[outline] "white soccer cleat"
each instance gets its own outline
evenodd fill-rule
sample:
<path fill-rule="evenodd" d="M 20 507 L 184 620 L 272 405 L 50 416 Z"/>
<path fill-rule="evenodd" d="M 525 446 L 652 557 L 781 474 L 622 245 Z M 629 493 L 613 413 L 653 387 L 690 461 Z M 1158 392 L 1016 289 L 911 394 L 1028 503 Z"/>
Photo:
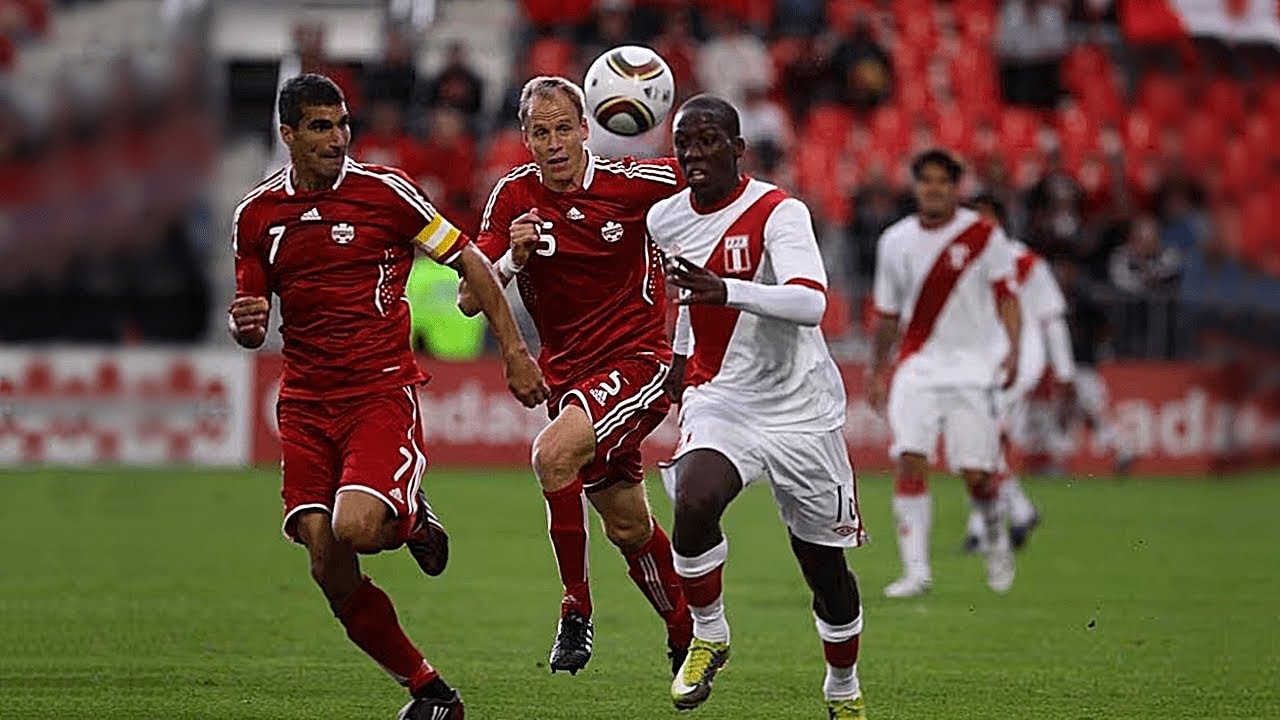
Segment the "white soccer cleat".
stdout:
<path fill-rule="evenodd" d="M 931 583 L 931 579 L 924 576 L 907 574 L 885 587 L 884 594 L 887 598 L 896 599 L 908 598 L 921 596 L 929 590 Z"/>
<path fill-rule="evenodd" d="M 988 586 L 992 591 L 998 594 L 1006 594 L 1010 589 L 1014 581 L 1015 573 L 1015 567 L 1013 553 L 1007 533 L 1002 535 L 998 541 L 991 544 L 985 554 Z"/>

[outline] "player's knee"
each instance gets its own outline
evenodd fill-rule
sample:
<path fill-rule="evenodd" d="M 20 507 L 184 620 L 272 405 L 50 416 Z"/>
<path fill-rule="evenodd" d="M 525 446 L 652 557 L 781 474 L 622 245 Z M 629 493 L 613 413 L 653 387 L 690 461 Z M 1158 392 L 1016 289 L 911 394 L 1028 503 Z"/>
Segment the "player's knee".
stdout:
<path fill-rule="evenodd" d="M 560 437 L 543 434 L 535 442 L 532 453 L 532 465 L 536 475 L 545 490 L 555 490 L 566 486 L 572 482 L 578 472 L 589 459 L 583 451 Z"/>
<path fill-rule="evenodd" d="M 722 494 L 715 489 L 690 483 L 679 483 L 675 500 L 675 514 L 676 522 L 681 524 L 694 523 L 701 525 L 713 524 L 717 522 L 726 504 Z"/>
<path fill-rule="evenodd" d="M 629 551 L 642 547 L 652 535 L 652 522 L 647 515 L 642 518 L 626 518 L 622 519 L 614 518 L 605 521 L 605 531 L 609 541 L 617 547 L 625 551 Z"/>
<path fill-rule="evenodd" d="M 333 520 L 333 532 L 335 540 L 352 548 L 358 553 L 369 554 L 380 552 L 383 548 L 383 518 L 370 515 L 340 515 Z"/>
<path fill-rule="evenodd" d="M 979 470 L 963 470 L 962 475 L 970 496 L 977 500 L 992 500 L 996 498 L 998 490 L 998 484 L 995 474 Z"/>

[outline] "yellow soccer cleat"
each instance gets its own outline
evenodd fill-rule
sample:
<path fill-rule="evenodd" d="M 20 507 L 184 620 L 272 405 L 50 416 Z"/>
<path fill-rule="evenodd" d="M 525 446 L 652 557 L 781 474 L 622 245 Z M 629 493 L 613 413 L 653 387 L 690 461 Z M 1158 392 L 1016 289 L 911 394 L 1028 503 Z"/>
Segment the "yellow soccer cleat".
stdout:
<path fill-rule="evenodd" d="M 674 704 L 678 710 L 691 710 L 702 704 L 709 697 L 714 679 L 719 670 L 725 666 L 729 656 L 729 644 L 705 641 L 695 637 L 690 644 L 687 656 L 677 672 L 673 681 L 671 691 Z"/>
<path fill-rule="evenodd" d="M 867 720 L 863 696 L 861 694 L 855 698 L 847 700 L 827 700 L 828 720 Z"/>

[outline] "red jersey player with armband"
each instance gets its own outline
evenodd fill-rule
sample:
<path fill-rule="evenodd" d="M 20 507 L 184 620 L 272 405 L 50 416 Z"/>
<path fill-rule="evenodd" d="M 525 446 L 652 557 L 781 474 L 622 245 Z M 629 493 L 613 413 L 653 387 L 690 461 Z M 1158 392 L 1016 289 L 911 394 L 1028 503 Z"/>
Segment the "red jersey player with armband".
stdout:
<path fill-rule="evenodd" d="M 631 578 L 666 624 L 673 671 L 682 662 L 690 640 L 692 623 L 673 564 L 670 542 L 649 509 L 642 482 L 640 442 L 662 422 L 670 406 L 662 391 L 672 354 L 665 330 L 665 288 L 660 257 L 645 233 L 645 216 L 651 205 L 682 187 L 672 161 L 611 161 L 595 156 L 583 146 L 588 133 L 581 88 L 560 77 L 537 77 L 524 85 L 518 115 L 533 162 L 516 168 L 497 183 L 485 207 L 477 244 L 496 264 L 502 282 L 515 278 L 542 340 L 540 363 L 552 392 L 547 408 L 552 421 L 534 440 L 532 463 L 545 497 L 551 539 L 564 589 L 557 632 L 550 656 L 550 669 L 577 673 L 591 658 L 593 633 L 587 559 L 587 530 L 584 494 L 602 518 L 607 537 L 625 556 Z M 464 311 L 475 311 L 475 287 L 464 281 L 459 301 Z"/>
<path fill-rule="evenodd" d="M 452 267 L 465 277 L 491 324 L 504 353 L 507 379 L 512 393 L 530 408 L 545 400 L 546 389 L 484 256 L 446 219 L 437 213 L 417 186 L 397 169 L 357 163 L 346 156 L 350 137 L 348 112 L 340 90 L 324 75 L 306 74 L 288 80 L 279 93 L 280 136 L 289 149 L 291 163 L 251 190 L 234 211 L 233 228 L 237 291 L 229 313 L 229 329 L 238 344 L 255 349 L 265 341 L 271 294 L 280 297 L 284 365 L 277 414 L 282 447 L 284 534 L 307 547 L 312 575 L 350 639 L 413 695 L 398 717 L 402 720 L 461 720 L 463 702 L 403 632 L 389 597 L 361 573 L 358 556 L 406 545 L 425 574 L 437 575 L 445 569 L 449 538 L 427 503 L 420 483 L 427 464 L 415 387 L 428 379 L 416 364 L 409 342 L 409 311 L 403 293 L 415 250 Z"/>

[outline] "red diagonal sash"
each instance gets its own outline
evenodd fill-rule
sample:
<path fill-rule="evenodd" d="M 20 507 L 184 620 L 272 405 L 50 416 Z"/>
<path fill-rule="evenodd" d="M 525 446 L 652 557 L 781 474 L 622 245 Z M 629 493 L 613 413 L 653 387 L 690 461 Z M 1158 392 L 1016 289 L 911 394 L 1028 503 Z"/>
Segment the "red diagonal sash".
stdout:
<path fill-rule="evenodd" d="M 963 231 L 939 252 L 922 286 L 901 343 L 898 358 L 899 363 L 919 351 L 932 333 L 938 318 L 960 277 L 975 262 L 985 249 L 992 235 L 993 224 L 985 219 L 980 219 Z"/>

